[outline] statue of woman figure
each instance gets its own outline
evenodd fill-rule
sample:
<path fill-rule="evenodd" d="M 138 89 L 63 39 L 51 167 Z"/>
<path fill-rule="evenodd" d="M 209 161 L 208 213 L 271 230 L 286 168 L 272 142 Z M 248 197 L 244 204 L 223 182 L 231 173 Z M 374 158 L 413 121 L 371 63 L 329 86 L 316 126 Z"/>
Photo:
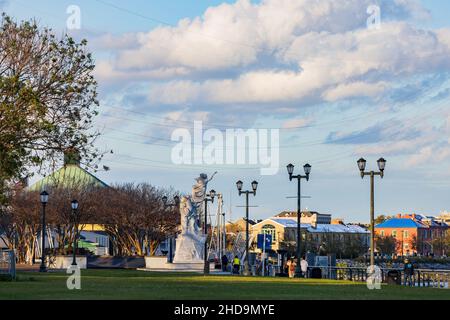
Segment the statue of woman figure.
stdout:
<path fill-rule="evenodd" d="M 196 184 L 192 187 L 192 198 L 193 202 L 197 203 L 201 203 L 204 200 L 208 181 L 208 178 L 206 174 L 202 173 L 199 177 L 194 180 L 196 180 Z"/>
<path fill-rule="evenodd" d="M 174 263 L 202 263 L 204 247 L 206 236 L 201 232 L 200 227 L 199 218 L 203 211 L 203 203 L 206 195 L 207 185 L 212 179 L 216 173 L 215 172 L 209 180 L 207 174 L 202 174 L 196 179 L 196 183 L 192 189 L 192 196 L 182 197 L 180 204 L 180 215 L 182 232 L 177 238 L 175 255 L 174 259 Z"/>
<path fill-rule="evenodd" d="M 201 173 L 199 177 L 195 179 L 197 183 L 193 186 L 192 191 L 192 201 L 197 204 L 201 203 L 204 201 L 206 193 L 207 185 L 214 177 L 217 173 L 216 171 L 211 177 L 209 180 L 207 174 L 203 173 Z"/>
<path fill-rule="evenodd" d="M 193 206 L 192 202 L 190 198 L 191 197 L 182 197 L 180 204 L 180 210 L 181 222 L 182 232 L 183 234 L 187 233 L 191 233 L 195 234 L 199 231 L 199 227 L 197 223 L 197 214 L 195 206 Z"/>

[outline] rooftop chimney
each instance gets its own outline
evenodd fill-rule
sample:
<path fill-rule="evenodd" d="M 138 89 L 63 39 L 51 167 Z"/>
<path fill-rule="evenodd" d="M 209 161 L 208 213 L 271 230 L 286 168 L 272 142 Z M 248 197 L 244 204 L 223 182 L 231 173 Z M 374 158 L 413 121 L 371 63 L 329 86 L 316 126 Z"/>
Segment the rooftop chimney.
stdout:
<path fill-rule="evenodd" d="M 71 165 L 81 166 L 80 165 L 81 157 L 79 151 L 74 148 L 70 148 L 65 150 L 64 153 L 64 166 Z"/>

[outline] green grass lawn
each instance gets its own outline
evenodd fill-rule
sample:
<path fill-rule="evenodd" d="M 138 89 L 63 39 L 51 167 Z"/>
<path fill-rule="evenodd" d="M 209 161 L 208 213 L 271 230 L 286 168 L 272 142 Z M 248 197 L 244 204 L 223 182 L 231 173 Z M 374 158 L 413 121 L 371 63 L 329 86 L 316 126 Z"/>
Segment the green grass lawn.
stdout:
<path fill-rule="evenodd" d="M 342 281 L 303 279 L 269 278 L 218 276 L 205 276 L 196 274 L 174 273 L 161 273 L 125 270 L 82 270 L 82 290 L 69 291 L 66 287 L 67 274 L 63 273 L 52 273 L 43 274 L 28 272 L 18 272 L 18 281 L 12 282 L 0 282 L 0 300 L 11 299 L 178 299 L 182 300 L 191 299 L 228 299 L 232 300 L 241 299 L 279 299 L 283 300 L 294 299 L 418 299 L 450 299 L 450 290 L 444 289 L 422 288 L 408 288 L 400 286 L 391 286 L 383 285 L 381 290 L 368 290 L 365 284 Z"/>

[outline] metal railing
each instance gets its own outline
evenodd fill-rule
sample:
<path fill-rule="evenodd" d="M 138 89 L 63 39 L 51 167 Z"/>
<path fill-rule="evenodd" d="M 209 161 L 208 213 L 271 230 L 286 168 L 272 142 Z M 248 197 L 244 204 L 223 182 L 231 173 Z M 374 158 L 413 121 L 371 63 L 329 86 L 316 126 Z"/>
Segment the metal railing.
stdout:
<path fill-rule="evenodd" d="M 411 277 L 405 276 L 403 269 L 393 268 L 380 268 L 382 282 L 415 287 L 426 287 L 443 288 L 448 289 L 450 286 L 450 270 L 416 269 Z M 367 268 L 365 267 L 331 267 L 318 266 L 314 267 L 308 267 L 307 278 L 315 278 L 335 280 L 341 280 L 360 282 L 366 282 L 368 277 Z M 283 271 L 279 266 L 273 265 L 270 272 L 265 272 L 266 276 L 274 276 Z M 262 275 L 257 272 L 257 266 L 253 265 L 251 270 L 252 275 Z M 241 274 L 244 268 L 242 264 L 240 267 L 239 274 Z M 231 263 L 228 270 L 231 271 Z"/>
<path fill-rule="evenodd" d="M 416 270 L 412 281 L 414 286 L 425 287 L 445 288 L 448 289 L 450 285 L 450 270 L 440 270 L 424 269 Z"/>
<path fill-rule="evenodd" d="M 391 282 L 414 287 L 422 287 L 449 288 L 450 280 L 450 270 L 417 269 L 414 272 L 413 276 L 407 276 L 402 269 L 390 268 L 380 268 L 382 282 L 387 283 Z M 359 282 L 366 282 L 368 275 L 366 267 L 326 267 L 318 266 L 316 267 L 309 267 L 307 277 L 337 280 L 345 280 Z"/>

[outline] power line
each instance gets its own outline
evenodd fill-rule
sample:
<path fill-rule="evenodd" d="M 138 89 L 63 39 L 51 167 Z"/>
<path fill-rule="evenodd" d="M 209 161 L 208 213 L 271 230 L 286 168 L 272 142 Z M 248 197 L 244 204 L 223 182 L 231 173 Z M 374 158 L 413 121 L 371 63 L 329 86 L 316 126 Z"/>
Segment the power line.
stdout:
<path fill-rule="evenodd" d="M 248 127 L 242 129 L 269 129 L 290 130 L 294 130 L 310 128 L 326 126 L 332 124 L 338 124 L 356 120 L 366 117 L 374 115 L 378 115 L 381 113 L 377 111 L 373 111 L 371 112 L 364 112 L 341 119 L 334 121 L 329 121 L 316 124 L 310 124 L 302 126 L 278 127 L 264 128 L 260 127 L 260 128 Z M 152 124 L 157 126 L 180 127 L 174 123 L 184 123 L 192 125 L 193 121 L 171 119 L 167 117 L 159 117 L 147 113 L 130 110 L 124 108 L 113 106 L 107 106 L 107 108 L 111 108 L 124 111 L 130 113 L 141 115 L 157 119 L 168 121 L 175 124 L 165 124 L 156 122 L 138 121 L 137 122 Z M 208 123 L 203 125 L 205 128 L 209 128 L 228 129 L 226 128 L 235 129 L 237 126 L 212 123 Z M 110 117 L 117 117 L 113 115 L 103 114 L 103 116 Z M 130 121 L 136 121 L 133 119 L 127 119 Z"/>
<path fill-rule="evenodd" d="M 145 124 L 154 125 L 164 128 L 181 128 L 174 125 L 169 124 L 165 124 L 150 122 L 143 120 L 139 120 L 126 118 L 103 114 L 102 116 L 110 117 L 118 120 L 139 123 Z M 132 135 L 146 138 L 159 141 L 163 141 L 168 142 L 172 144 L 176 142 L 169 139 L 131 132 L 114 128 L 107 128 L 110 130 Z M 285 148 L 304 147 L 320 145 L 324 144 L 323 138 L 319 140 L 312 140 L 302 144 L 280 146 L 280 148 Z M 349 142 L 354 140 L 365 136 L 371 134 L 368 132 L 346 138 L 342 143 Z M 361 116 L 359 114 L 353 118 L 344 119 L 340 121 L 331 121 L 328 123 L 338 125 L 348 121 L 352 121 L 357 119 Z M 302 127 L 302 129 L 305 129 L 322 126 L 320 125 L 326 126 L 327 123 L 320 124 L 315 124 L 307 126 Z M 402 108 L 409 104 L 409 99 L 402 103 L 394 105 L 397 107 L 401 107 Z M 384 121 L 392 121 L 396 120 L 399 116 L 394 116 Z M 147 114 L 140 112 L 135 111 L 123 110 L 142 115 L 147 115 Z M 420 114 L 417 116 L 423 119 L 424 115 L 422 111 L 423 110 L 419 110 Z M 422 94 L 426 94 L 425 95 L 431 92 L 434 88 L 430 88 Z M 362 118 L 371 116 L 371 114 L 362 113 Z M 449 99 L 443 99 L 438 105 L 444 103 Z M 153 145 L 159 145 L 164 146 L 163 144 L 159 144 L 154 141 Z M 378 115 L 385 114 L 382 112 L 374 112 Z M 437 112 L 439 110 L 432 110 L 431 113 Z M 114 108 L 122 110 L 121 108 L 115 107 Z M 415 94 L 411 94 L 410 97 L 414 95 Z M 398 129 L 396 133 L 400 132 Z M 395 127 L 395 124 L 391 125 Z M 274 129 L 279 129 L 277 128 L 271 128 Z"/>
<path fill-rule="evenodd" d="M 391 134 L 398 134 L 402 132 L 405 128 L 413 127 L 415 124 L 413 120 L 417 120 L 419 119 L 423 121 L 430 113 L 434 113 L 448 106 L 444 103 L 447 103 L 449 99 L 445 99 L 437 105 L 441 105 L 439 108 L 430 110 L 428 113 L 423 113 L 422 110 L 419 110 L 421 113 L 406 120 L 413 123 L 406 126 L 400 127 L 395 131 Z M 154 136 L 131 132 L 115 128 L 105 127 L 109 130 L 115 131 L 123 133 L 142 137 L 170 143 L 173 144 L 179 142 L 164 138 Z M 322 145 L 327 144 L 323 139 L 306 142 L 302 144 L 284 145 L 280 145 L 279 148 L 285 148 L 306 147 Z M 345 144 L 361 138 L 363 138 L 372 134 L 371 132 L 364 132 L 366 133 L 361 133 L 348 137 L 339 140 L 340 144 Z M 128 120 L 148 124 L 148 122 L 139 120 L 128 119 L 119 117 L 113 117 L 118 119 L 127 121 Z M 172 147 L 172 145 L 164 144 L 158 142 L 154 142 L 150 145 L 157 145 L 169 147 Z M 392 121 L 397 120 L 397 116 L 393 116 L 385 121 Z M 388 129 L 396 127 L 397 123 L 393 123 L 388 127 L 384 129 Z M 272 148 L 269 146 L 265 149 Z M 254 147 L 259 149 L 262 147 Z"/>
<path fill-rule="evenodd" d="M 162 164 L 166 164 L 168 162 L 158 161 L 150 159 L 135 157 L 128 155 L 124 156 L 135 160 L 149 162 L 153 165 L 144 164 L 147 166 L 155 168 L 161 168 L 170 169 L 174 168 L 181 169 L 193 169 L 196 165 L 188 165 L 182 166 L 177 165 L 169 166 L 157 166 L 152 163 Z M 349 157 L 349 152 L 345 152 L 341 152 L 332 156 L 328 156 L 323 158 L 311 159 L 310 158 L 311 162 L 318 164 L 325 163 L 342 159 Z M 261 169 L 262 166 L 257 168 L 247 167 L 220 167 L 220 170 L 252 170 L 252 169 L 256 170 Z M 407 127 L 412 127 L 415 123 L 411 121 L 410 125 L 403 127 L 402 130 L 409 128 Z M 133 165 L 145 165 L 140 163 L 128 163 L 130 162 L 124 164 Z M 215 167 L 209 165 L 198 165 L 196 167 L 204 167 L 206 166 L 211 168 Z M 421 115 L 422 121 L 427 115 L 426 113 Z M 434 112 L 437 110 L 432 110 L 429 112 Z M 117 162 L 116 160 L 112 160 L 112 162 Z M 442 106 L 446 107 L 447 105 Z"/>

